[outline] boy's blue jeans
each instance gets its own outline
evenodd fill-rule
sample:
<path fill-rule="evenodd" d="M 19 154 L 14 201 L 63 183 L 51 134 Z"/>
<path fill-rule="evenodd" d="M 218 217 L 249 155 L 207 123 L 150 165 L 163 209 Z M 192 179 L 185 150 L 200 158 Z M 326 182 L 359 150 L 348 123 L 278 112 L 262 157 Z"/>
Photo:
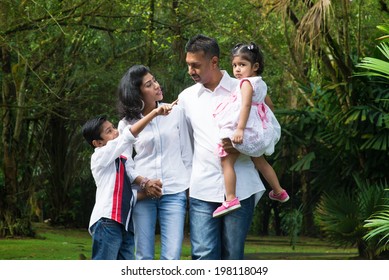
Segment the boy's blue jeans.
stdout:
<path fill-rule="evenodd" d="M 126 231 L 123 225 L 113 220 L 106 218 L 101 218 L 91 227 L 92 239 L 92 260 L 134 260 L 134 247 L 135 249 L 134 240 L 134 233 L 131 231 Z"/>

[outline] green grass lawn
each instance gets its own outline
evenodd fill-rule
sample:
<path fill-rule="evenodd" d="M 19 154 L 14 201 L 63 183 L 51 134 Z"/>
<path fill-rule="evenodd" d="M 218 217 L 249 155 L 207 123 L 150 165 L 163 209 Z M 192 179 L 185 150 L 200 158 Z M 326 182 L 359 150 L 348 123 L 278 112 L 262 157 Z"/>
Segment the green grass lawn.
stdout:
<path fill-rule="evenodd" d="M 0 239 L 0 260 L 76 260 L 85 258 L 90 259 L 91 255 L 91 237 L 86 229 L 64 229 L 52 228 L 45 224 L 34 224 L 37 233 L 37 237 L 33 239 Z M 300 237 L 293 250 L 290 244 L 288 237 L 268 236 L 248 236 L 245 249 L 245 258 L 253 260 L 259 259 L 266 260 L 333 260 L 340 259 L 342 260 L 353 259 L 358 256 L 356 248 L 337 248 L 325 241 L 313 238 Z M 182 259 L 190 259 L 190 247 L 189 238 L 185 238 L 183 246 Z M 156 259 L 159 259 L 159 239 L 157 235 L 156 246 Z"/>

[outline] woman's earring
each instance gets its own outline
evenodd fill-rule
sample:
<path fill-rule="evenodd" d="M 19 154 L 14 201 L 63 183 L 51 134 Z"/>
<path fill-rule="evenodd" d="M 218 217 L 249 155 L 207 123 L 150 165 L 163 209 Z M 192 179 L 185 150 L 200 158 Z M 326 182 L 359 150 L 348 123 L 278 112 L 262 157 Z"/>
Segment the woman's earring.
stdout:
<path fill-rule="evenodd" d="M 145 105 L 144 101 L 142 100 L 141 99 L 142 105 L 140 109 L 142 111 L 144 109 Z"/>

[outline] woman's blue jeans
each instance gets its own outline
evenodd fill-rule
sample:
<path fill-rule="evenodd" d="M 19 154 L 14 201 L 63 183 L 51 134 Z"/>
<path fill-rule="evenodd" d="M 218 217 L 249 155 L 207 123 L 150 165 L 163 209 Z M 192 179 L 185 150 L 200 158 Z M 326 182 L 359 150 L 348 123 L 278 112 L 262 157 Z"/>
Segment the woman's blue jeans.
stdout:
<path fill-rule="evenodd" d="M 167 194 L 158 199 L 149 199 L 138 201 L 134 208 L 133 216 L 135 235 L 136 260 L 147 260 L 154 259 L 154 254 L 156 223 L 158 218 L 161 235 L 161 250 L 160 259 L 165 260 L 169 260 L 180 259 L 181 252 L 184 233 L 184 224 L 185 220 L 187 199 L 185 191 L 175 194 Z"/>
<path fill-rule="evenodd" d="M 216 208 L 220 206 L 220 203 L 208 202 L 192 198 L 190 198 L 190 207 L 189 211 L 190 223 L 190 234 L 192 254 L 192 259 L 221 260 L 219 259 L 232 260 L 241 260 L 244 256 L 244 250 L 245 240 L 251 224 L 253 216 L 255 203 L 255 194 L 250 197 L 240 201 L 241 205 L 239 209 L 219 218 L 213 218 L 212 215 Z"/>

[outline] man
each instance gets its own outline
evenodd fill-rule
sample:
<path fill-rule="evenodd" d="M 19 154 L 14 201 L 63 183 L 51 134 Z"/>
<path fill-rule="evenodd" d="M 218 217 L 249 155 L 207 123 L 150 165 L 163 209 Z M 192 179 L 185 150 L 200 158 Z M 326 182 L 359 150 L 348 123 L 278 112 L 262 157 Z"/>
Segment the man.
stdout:
<path fill-rule="evenodd" d="M 179 105 L 184 108 L 187 120 L 193 136 L 194 153 L 192 171 L 190 183 L 190 232 L 192 252 L 192 259 L 244 259 L 244 243 L 251 224 L 255 205 L 265 190 L 258 173 L 249 157 L 245 155 L 240 155 L 235 165 L 237 177 L 237 195 L 241 203 L 241 208 L 221 218 L 213 218 L 212 214 L 224 199 L 225 191 L 220 159 L 215 151 L 220 140 L 218 136 L 218 128 L 212 114 L 216 107 L 224 98 L 228 97 L 237 84 L 237 80 L 230 77 L 227 72 L 219 69 L 219 59 L 220 51 L 216 40 L 203 35 L 196 35 L 187 42 L 186 49 L 186 60 L 188 67 L 188 72 L 196 84 L 184 90 L 179 96 Z M 234 152 L 230 143 L 225 143 L 224 147 L 229 152 Z"/>

